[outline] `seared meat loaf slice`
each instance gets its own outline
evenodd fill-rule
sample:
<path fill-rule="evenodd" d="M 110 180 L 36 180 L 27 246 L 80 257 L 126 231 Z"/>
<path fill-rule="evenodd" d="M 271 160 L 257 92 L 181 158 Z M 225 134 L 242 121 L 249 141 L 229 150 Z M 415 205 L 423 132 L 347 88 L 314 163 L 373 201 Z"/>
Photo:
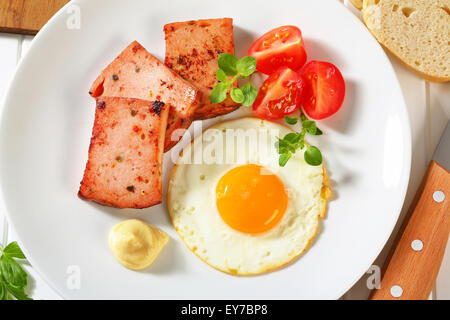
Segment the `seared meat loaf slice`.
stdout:
<path fill-rule="evenodd" d="M 191 124 L 193 117 L 193 113 L 199 102 L 199 90 L 184 80 L 178 75 L 145 50 L 137 41 L 134 41 L 109 65 L 104 69 L 100 75 L 94 82 L 89 93 L 94 97 L 104 96 L 109 97 L 118 97 L 133 98 L 147 100 L 159 100 L 171 106 L 164 148 L 166 152 L 175 145 L 179 139 L 173 140 L 172 135 L 173 131 L 177 129 L 187 129 Z"/>
<path fill-rule="evenodd" d="M 201 99 L 201 105 L 195 110 L 194 119 L 206 119 L 232 112 L 240 106 L 228 97 L 226 100 L 219 104 L 214 104 L 210 102 L 209 96 L 211 91 L 217 83 L 216 74 L 218 56 L 222 53 L 234 53 L 233 27 L 231 18 L 223 18 L 171 23 L 164 26 L 166 45 L 166 49 L 165 64 L 174 70 L 185 79 L 200 89 L 202 94 Z"/>
<path fill-rule="evenodd" d="M 136 99 L 111 97 L 101 97 L 97 100 L 94 126 L 89 151 L 89 157 L 79 191 L 80 198 L 119 208 L 143 208 L 158 204 L 162 201 L 162 158 L 169 106 L 159 101 L 149 101 Z"/>

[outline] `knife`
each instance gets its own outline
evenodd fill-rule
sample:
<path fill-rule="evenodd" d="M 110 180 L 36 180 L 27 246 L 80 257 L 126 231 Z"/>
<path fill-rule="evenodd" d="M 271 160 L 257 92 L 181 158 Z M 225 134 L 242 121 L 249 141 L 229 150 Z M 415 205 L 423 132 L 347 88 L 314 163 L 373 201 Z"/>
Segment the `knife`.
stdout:
<path fill-rule="evenodd" d="M 430 295 L 439 271 L 445 251 L 450 230 L 450 121 L 449 121 L 437 147 L 411 207 L 409 218 L 405 223 L 399 240 L 385 266 L 385 270 L 380 285 L 380 289 L 373 290 L 370 299 L 375 300 L 426 300 Z"/>

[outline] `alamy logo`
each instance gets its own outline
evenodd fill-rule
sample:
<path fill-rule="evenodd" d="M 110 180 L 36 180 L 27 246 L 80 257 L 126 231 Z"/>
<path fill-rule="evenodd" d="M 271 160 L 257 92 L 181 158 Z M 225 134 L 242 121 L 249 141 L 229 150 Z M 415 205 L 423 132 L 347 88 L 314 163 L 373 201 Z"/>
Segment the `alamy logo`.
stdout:
<path fill-rule="evenodd" d="M 66 21 L 66 25 L 69 30 L 79 30 L 81 27 L 81 10 L 79 6 L 75 5 L 71 5 L 67 8 L 66 12 L 69 16 Z"/>
<path fill-rule="evenodd" d="M 67 267 L 66 274 L 68 275 L 66 283 L 68 289 L 71 290 L 77 290 L 81 288 L 81 270 L 79 266 L 75 265 L 71 265 Z"/>
<path fill-rule="evenodd" d="M 376 265 L 372 265 L 366 273 L 370 274 L 370 275 L 367 279 L 366 284 L 368 289 L 380 289 L 381 275 L 381 271 L 380 267 Z"/>

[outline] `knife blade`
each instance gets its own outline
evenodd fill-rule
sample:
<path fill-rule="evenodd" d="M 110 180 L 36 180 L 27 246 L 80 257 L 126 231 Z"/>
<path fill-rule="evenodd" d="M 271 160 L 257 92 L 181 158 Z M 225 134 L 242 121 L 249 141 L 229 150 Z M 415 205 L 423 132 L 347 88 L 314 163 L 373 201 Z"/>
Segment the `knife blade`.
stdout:
<path fill-rule="evenodd" d="M 432 159 L 433 160 L 443 167 L 448 171 L 450 170 L 450 120 L 449 120 L 444 131 L 443 135 L 442 135 L 437 147 L 436 148 L 434 153 Z"/>
<path fill-rule="evenodd" d="M 450 121 L 449 121 L 437 147 L 411 207 L 399 240 L 392 250 L 390 259 L 386 262 L 379 289 L 372 291 L 371 300 L 390 300 L 394 299 L 411 300 L 424 300 L 428 298 L 433 287 L 441 265 L 450 231 Z"/>

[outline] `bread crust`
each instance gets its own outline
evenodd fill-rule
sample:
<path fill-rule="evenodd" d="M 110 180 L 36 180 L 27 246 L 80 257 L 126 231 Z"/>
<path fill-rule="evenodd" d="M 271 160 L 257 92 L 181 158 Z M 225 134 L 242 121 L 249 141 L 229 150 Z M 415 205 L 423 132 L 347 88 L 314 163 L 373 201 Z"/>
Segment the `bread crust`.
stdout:
<path fill-rule="evenodd" d="M 355 7 L 360 10 L 362 9 L 363 5 L 363 0 L 350 0 L 350 1 L 353 5 Z"/>
<path fill-rule="evenodd" d="M 450 6 L 450 0 L 429 0 L 425 1 L 409 0 L 402 1 L 396 0 L 364 0 L 362 11 L 363 19 L 368 29 L 381 45 L 411 71 L 428 81 L 435 82 L 450 82 L 450 58 L 448 48 L 447 39 L 450 28 L 450 16 L 447 11 Z M 440 38 L 447 40 L 442 42 Z M 443 19 L 446 21 L 438 21 Z"/>

